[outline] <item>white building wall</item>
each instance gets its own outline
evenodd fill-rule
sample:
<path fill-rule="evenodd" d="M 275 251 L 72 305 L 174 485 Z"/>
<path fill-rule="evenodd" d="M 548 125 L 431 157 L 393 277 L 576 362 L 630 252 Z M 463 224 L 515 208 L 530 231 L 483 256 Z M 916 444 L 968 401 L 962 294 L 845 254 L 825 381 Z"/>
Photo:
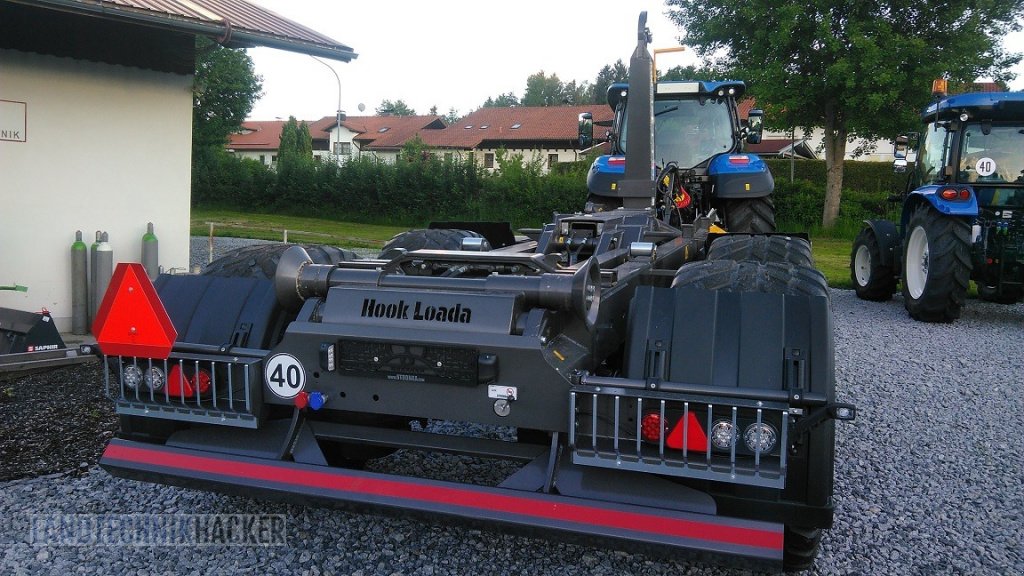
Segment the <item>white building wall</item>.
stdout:
<path fill-rule="evenodd" d="M 845 160 L 866 161 L 892 161 L 894 145 L 891 140 L 882 140 L 874 141 L 875 146 L 873 152 L 854 157 L 852 152 L 870 141 L 858 138 L 851 142 L 847 142 Z M 824 160 L 825 156 L 823 143 L 824 139 L 824 130 L 820 128 L 814 128 L 806 138 L 808 145 L 812 148 L 819 159 Z M 792 132 L 773 132 L 765 131 L 763 139 L 791 139 Z M 795 135 L 798 140 L 804 138 L 802 129 L 798 128 Z"/>
<path fill-rule="evenodd" d="M 522 156 L 524 163 L 539 162 L 543 173 L 549 172 L 549 154 L 556 154 L 558 158 L 557 163 L 572 162 L 580 160 L 580 153 L 572 149 L 536 148 L 532 149 L 518 148 L 505 148 L 504 152 L 506 159 L 517 155 Z M 498 155 L 499 149 L 475 149 L 477 162 L 484 166 L 486 154 L 493 154 L 495 159 L 493 170 L 499 169 Z"/>
<path fill-rule="evenodd" d="M 159 242 L 159 262 L 164 269 L 186 269 L 189 261 L 192 77 L 0 49 L 0 99 L 26 103 L 27 116 L 25 142 L 0 141 L 0 285 L 18 283 L 30 288 L 26 294 L 0 290 L 0 306 L 31 311 L 48 308 L 63 331 L 71 329 L 71 247 L 77 229 L 82 231 L 86 244 L 93 243 L 96 230 L 108 231 L 115 262 L 141 260 L 141 240 L 148 222 L 153 222 Z"/>

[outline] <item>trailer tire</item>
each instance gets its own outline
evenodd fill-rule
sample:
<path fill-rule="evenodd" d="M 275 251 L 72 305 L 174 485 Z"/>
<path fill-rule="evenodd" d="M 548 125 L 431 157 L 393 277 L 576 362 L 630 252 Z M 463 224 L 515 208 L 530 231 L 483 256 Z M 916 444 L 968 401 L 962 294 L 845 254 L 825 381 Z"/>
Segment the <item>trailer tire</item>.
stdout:
<path fill-rule="evenodd" d="M 971 272 L 970 247 L 970 225 L 966 219 L 941 215 L 925 203 L 915 209 L 909 221 L 903 253 L 903 269 L 902 276 L 904 304 L 911 317 L 923 322 L 949 322 L 960 317 L 967 291 Z"/>
<path fill-rule="evenodd" d="M 814 267 L 810 243 L 803 238 L 777 235 L 768 236 L 727 235 L 719 237 L 713 241 L 707 254 L 707 260 L 755 261 L 765 263 L 772 262 L 787 263 L 799 266 Z"/>
<path fill-rule="evenodd" d="M 273 280 L 281 255 L 293 244 L 279 243 L 252 245 L 236 249 L 215 260 L 204 269 L 202 274 L 225 277 L 261 277 Z M 355 252 L 327 245 L 308 245 L 303 246 L 315 264 L 333 264 L 338 262 L 355 260 L 360 258 Z"/>
<path fill-rule="evenodd" d="M 379 258 L 389 260 L 400 254 L 400 250 L 411 251 L 423 249 L 430 250 L 447 250 L 456 251 L 461 249 L 461 243 L 464 238 L 478 238 L 482 236 L 474 231 L 452 229 L 414 229 L 397 234 L 388 241 L 382 249 Z"/>
<path fill-rule="evenodd" d="M 809 528 L 790 526 L 784 527 L 784 543 L 783 566 L 785 572 L 796 572 L 810 569 L 820 550 L 822 535 L 822 530 L 818 528 Z"/>
<path fill-rule="evenodd" d="M 725 228 L 730 232 L 737 233 L 758 234 L 774 232 L 776 228 L 774 206 L 771 196 L 766 197 L 725 200 L 721 201 L 720 206 L 724 214 L 724 220 Z"/>
<path fill-rule="evenodd" d="M 791 264 L 792 263 L 721 260 L 706 260 L 684 265 L 677 271 L 672 283 L 672 287 L 683 286 L 711 290 L 721 290 L 729 292 L 756 292 L 792 295 L 828 297 L 828 288 L 824 275 L 814 267 Z"/>
<path fill-rule="evenodd" d="M 852 246 L 850 265 L 851 279 L 857 296 L 862 299 L 872 301 L 887 301 L 891 299 L 896 290 L 897 284 L 896 277 L 891 266 L 882 265 L 882 252 L 876 236 L 874 230 L 869 227 L 864 227 L 858 234 Z"/>

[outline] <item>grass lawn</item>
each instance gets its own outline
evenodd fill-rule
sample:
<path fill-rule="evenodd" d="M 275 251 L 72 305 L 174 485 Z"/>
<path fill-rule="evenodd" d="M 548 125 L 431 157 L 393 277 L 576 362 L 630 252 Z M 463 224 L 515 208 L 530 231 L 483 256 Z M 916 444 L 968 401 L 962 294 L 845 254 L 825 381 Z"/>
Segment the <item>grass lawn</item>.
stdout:
<path fill-rule="evenodd" d="M 852 289 L 853 285 L 850 276 L 850 255 L 852 247 L 852 240 L 843 238 L 823 237 L 817 237 L 811 236 L 812 252 L 817 268 L 825 274 L 830 287 Z"/>
<path fill-rule="evenodd" d="M 208 236 L 212 222 L 213 235 L 283 241 L 287 230 L 287 241 L 301 243 L 325 244 L 348 248 L 380 248 L 394 235 L 408 229 L 407 227 L 340 222 L 309 217 L 300 217 L 269 214 L 255 214 L 226 210 L 214 210 L 193 208 L 191 219 L 191 234 L 195 236 Z M 852 288 L 849 273 L 849 260 L 852 240 L 840 238 L 812 235 L 812 249 L 817 267 L 824 273 L 830 286 L 840 288 Z"/>
<path fill-rule="evenodd" d="M 191 235 L 196 236 L 208 236 L 212 231 L 214 236 L 235 237 L 281 241 L 286 238 L 290 242 L 313 244 L 325 244 L 348 248 L 380 248 L 394 235 L 408 229 L 407 227 L 340 222 L 318 218 L 248 213 L 226 210 L 212 210 L 193 208 L 191 215 Z"/>

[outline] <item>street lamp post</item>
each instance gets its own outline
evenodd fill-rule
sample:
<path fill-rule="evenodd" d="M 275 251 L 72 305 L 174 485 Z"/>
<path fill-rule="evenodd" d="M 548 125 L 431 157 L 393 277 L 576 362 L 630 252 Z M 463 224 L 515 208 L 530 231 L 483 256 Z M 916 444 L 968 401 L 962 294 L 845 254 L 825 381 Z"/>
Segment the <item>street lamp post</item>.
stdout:
<path fill-rule="evenodd" d="M 340 79 L 333 67 L 315 56 L 310 55 L 310 57 L 319 62 L 328 68 L 336 78 L 338 89 L 338 98 L 336 114 L 336 131 L 335 142 L 333 146 L 332 153 L 336 158 L 336 163 L 340 163 L 340 134 L 342 122 L 345 116 L 344 112 L 341 108 L 341 84 Z"/>

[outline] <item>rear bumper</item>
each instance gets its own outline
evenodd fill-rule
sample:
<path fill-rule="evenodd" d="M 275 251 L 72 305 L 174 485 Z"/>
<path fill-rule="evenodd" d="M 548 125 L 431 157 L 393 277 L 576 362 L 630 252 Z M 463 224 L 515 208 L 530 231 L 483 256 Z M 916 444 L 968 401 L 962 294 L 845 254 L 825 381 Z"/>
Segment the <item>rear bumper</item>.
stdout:
<path fill-rule="evenodd" d="M 115 476 L 162 483 L 281 497 L 384 508 L 412 513 L 453 517 L 476 523 L 490 522 L 532 530 L 548 530 L 571 536 L 608 539 L 714 557 L 781 567 L 783 552 L 783 526 L 779 524 L 607 502 L 511 489 L 484 487 L 280 461 L 161 446 L 116 439 L 107 446 L 99 465 Z"/>

